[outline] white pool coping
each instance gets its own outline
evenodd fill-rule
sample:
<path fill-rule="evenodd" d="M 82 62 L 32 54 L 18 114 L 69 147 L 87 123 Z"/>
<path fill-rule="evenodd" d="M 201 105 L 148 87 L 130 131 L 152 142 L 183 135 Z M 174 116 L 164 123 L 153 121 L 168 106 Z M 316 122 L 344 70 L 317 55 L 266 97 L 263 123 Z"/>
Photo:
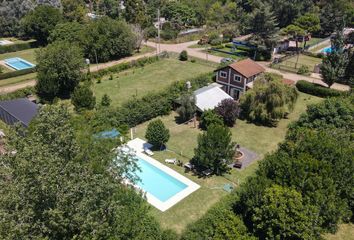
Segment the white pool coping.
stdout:
<path fill-rule="evenodd" d="M 141 145 L 135 143 L 147 143 L 142 140 L 137 138 L 127 143 L 128 146 L 132 148 L 136 151 L 136 156 L 146 161 L 156 167 L 165 172 L 179 181 L 185 184 L 187 187 L 170 198 L 167 201 L 163 202 L 148 192 L 145 192 L 146 197 L 148 202 L 149 203 L 158 209 L 163 212 L 167 210 L 186 197 L 201 187 L 194 182 L 172 169 L 168 167 L 156 160 L 142 153 L 143 149 L 140 147 Z M 140 146 L 137 148 L 135 147 Z"/>

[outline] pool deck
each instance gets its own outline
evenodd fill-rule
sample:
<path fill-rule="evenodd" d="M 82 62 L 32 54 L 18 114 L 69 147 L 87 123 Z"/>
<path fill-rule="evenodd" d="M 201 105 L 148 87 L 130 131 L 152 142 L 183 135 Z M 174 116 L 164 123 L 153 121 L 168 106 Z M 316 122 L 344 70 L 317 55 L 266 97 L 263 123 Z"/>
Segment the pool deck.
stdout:
<path fill-rule="evenodd" d="M 187 178 L 156 160 L 150 157 L 143 153 L 144 147 L 152 148 L 150 144 L 138 138 L 137 139 L 132 140 L 127 143 L 128 146 L 136 151 L 136 156 L 142 159 L 173 177 L 179 181 L 187 185 L 187 187 L 170 198 L 164 202 L 161 201 L 151 194 L 147 192 L 145 192 L 148 203 L 149 203 L 158 209 L 163 212 L 167 210 L 186 197 L 195 191 L 200 188 L 200 186 Z"/>

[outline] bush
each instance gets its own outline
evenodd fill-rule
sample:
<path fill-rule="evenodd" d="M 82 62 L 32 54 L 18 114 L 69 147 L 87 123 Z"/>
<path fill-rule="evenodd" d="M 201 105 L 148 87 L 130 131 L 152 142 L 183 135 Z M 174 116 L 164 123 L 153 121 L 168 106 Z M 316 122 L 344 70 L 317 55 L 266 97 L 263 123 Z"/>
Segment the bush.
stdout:
<path fill-rule="evenodd" d="M 111 101 L 110 97 L 106 94 L 105 93 L 102 97 L 101 102 L 101 106 L 106 107 L 110 106 L 111 102 Z"/>
<path fill-rule="evenodd" d="M 37 47 L 37 42 L 24 42 L 20 43 L 17 43 L 9 45 L 1 46 L 0 47 L 0 54 L 12 52 L 15 52 Z"/>
<path fill-rule="evenodd" d="M 229 48 L 233 48 L 235 45 L 231 43 L 228 43 L 224 45 L 226 46 L 224 47 Z"/>
<path fill-rule="evenodd" d="M 190 120 L 193 118 L 196 112 L 196 100 L 194 95 L 192 94 L 185 94 L 180 97 L 180 104 L 181 106 L 177 109 L 177 113 L 179 114 L 180 121 L 183 122 Z"/>
<path fill-rule="evenodd" d="M 214 46 L 221 45 L 223 43 L 222 38 L 216 38 L 218 39 L 214 39 L 210 41 L 210 45 Z"/>
<path fill-rule="evenodd" d="M 148 38 L 153 38 L 157 37 L 158 33 L 157 29 L 153 26 L 151 26 L 145 29 L 145 36 L 148 40 Z"/>
<path fill-rule="evenodd" d="M 188 54 L 186 50 L 184 50 L 180 53 L 179 58 L 179 60 L 182 61 L 187 61 L 188 59 Z"/>
<path fill-rule="evenodd" d="M 34 87 L 28 87 L 21 89 L 14 92 L 13 92 L 6 94 L 0 95 L 0 99 L 1 101 L 6 100 L 16 99 L 19 98 L 23 98 L 29 95 L 31 95 L 35 93 L 35 91 Z"/>
<path fill-rule="evenodd" d="M 204 111 L 200 118 L 199 127 L 204 130 L 207 130 L 208 127 L 214 124 L 215 125 L 223 125 L 223 120 L 220 115 L 219 115 L 213 110 L 208 110 Z"/>
<path fill-rule="evenodd" d="M 337 90 L 324 87 L 320 85 L 308 82 L 304 80 L 301 80 L 296 83 L 296 85 L 297 89 L 302 92 L 320 97 L 330 97 L 339 96 L 343 93 L 342 92 Z"/>
<path fill-rule="evenodd" d="M 76 87 L 71 97 L 71 101 L 74 106 L 76 111 L 82 111 L 80 110 L 86 109 L 90 110 L 94 108 L 96 103 L 96 101 L 95 96 L 94 96 L 92 91 L 89 86 L 85 84 L 86 85 L 80 85 Z"/>
<path fill-rule="evenodd" d="M 301 65 L 297 72 L 297 74 L 304 75 L 309 75 L 310 71 L 309 72 L 309 67 L 306 65 Z"/>
<path fill-rule="evenodd" d="M 224 124 L 230 127 L 233 127 L 236 121 L 238 114 L 238 106 L 236 102 L 232 99 L 225 99 L 221 101 L 215 109 L 215 112 L 220 116 L 221 116 L 224 122 Z"/>
<path fill-rule="evenodd" d="M 34 68 L 28 68 L 30 69 L 26 69 L 14 71 L 4 73 L 0 73 L 0 80 L 14 77 L 25 75 L 30 73 L 34 73 L 36 69 Z"/>
<path fill-rule="evenodd" d="M 168 130 L 160 119 L 156 120 L 155 120 L 149 123 L 146 132 L 145 137 L 148 141 L 150 143 L 156 148 L 159 147 L 161 150 L 161 147 L 165 144 L 166 144 L 169 139 L 170 135 Z"/>

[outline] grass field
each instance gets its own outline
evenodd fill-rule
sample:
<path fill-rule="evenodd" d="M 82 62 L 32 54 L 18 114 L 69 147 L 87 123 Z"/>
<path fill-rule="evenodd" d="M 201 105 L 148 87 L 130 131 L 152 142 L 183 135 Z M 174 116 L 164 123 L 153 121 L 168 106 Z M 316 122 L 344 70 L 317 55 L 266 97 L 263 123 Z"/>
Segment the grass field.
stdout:
<path fill-rule="evenodd" d="M 297 56 L 294 56 L 278 64 L 274 64 L 273 67 L 273 68 L 282 70 L 286 71 L 295 72 L 295 74 L 302 65 L 308 66 L 310 72 L 312 72 L 314 69 L 315 65 L 321 63 L 322 61 L 322 59 L 309 56 L 300 54 L 299 57 L 298 63 L 296 67 L 297 68 L 295 68 Z"/>
<path fill-rule="evenodd" d="M 96 96 L 97 100 L 100 100 L 104 94 L 108 94 L 112 100 L 113 105 L 117 106 L 134 96 L 140 97 L 150 92 L 156 92 L 168 86 L 173 82 L 190 78 L 197 76 L 201 74 L 213 71 L 215 68 L 214 64 L 211 64 L 198 60 L 194 63 L 190 62 L 191 61 L 182 62 L 174 58 L 167 59 L 164 59 L 154 63 L 138 68 L 133 68 L 113 75 L 113 80 L 109 80 L 109 76 L 104 77 L 101 83 L 94 83 L 93 90 Z"/>
<path fill-rule="evenodd" d="M 163 227 L 173 229 L 180 233 L 188 224 L 193 222 L 199 218 L 214 204 L 228 193 L 220 189 L 224 184 L 232 182 L 236 186 L 244 181 L 249 176 L 253 174 L 259 165 L 255 162 L 242 171 L 234 169 L 231 173 L 224 176 L 214 176 L 206 179 L 197 177 L 190 173 L 185 173 L 183 168 L 171 164 L 170 167 L 199 184 L 201 188 L 165 212 L 160 212 L 159 210 L 152 208 L 153 215 L 157 217 Z M 277 145 L 284 139 L 287 129 L 288 124 L 297 119 L 305 111 L 308 104 L 320 102 L 320 98 L 301 93 L 300 94 L 294 110 L 287 118 L 280 121 L 279 125 L 275 128 L 271 128 L 262 126 L 257 126 L 238 119 L 235 127 L 231 129 L 234 141 L 238 143 L 242 146 L 254 151 L 259 155 L 259 159 L 263 158 L 265 154 L 273 151 L 277 149 Z M 175 121 L 176 113 L 161 118 L 165 125 L 169 128 L 171 137 L 167 145 L 169 151 L 156 152 L 154 158 L 162 162 L 167 158 L 176 158 L 184 162 L 190 161 L 194 154 L 194 149 L 197 144 L 197 136 L 202 132 L 191 125 L 182 124 L 178 125 Z M 148 124 L 148 122 L 136 127 L 136 137 L 143 138 Z"/>
<path fill-rule="evenodd" d="M 8 53 L 0 54 L 0 60 L 3 60 L 8 58 L 19 57 L 32 63 L 36 64 L 35 55 L 35 53 L 36 49 L 34 48 L 30 49 L 29 49 L 21 51 Z"/>
<path fill-rule="evenodd" d="M 208 49 L 210 50 L 207 50 L 210 55 L 218 56 L 220 57 L 227 58 L 231 58 L 236 60 L 240 60 L 248 57 L 244 56 L 238 56 L 230 54 L 220 52 L 212 50 Z M 230 48 L 223 48 L 225 49 L 221 49 L 221 50 L 230 51 Z M 206 52 L 204 49 L 203 52 Z"/>
<path fill-rule="evenodd" d="M 340 225 L 338 230 L 336 234 L 328 234 L 324 235 L 324 238 L 327 240 L 354 240 L 354 224 L 350 223 L 348 224 L 342 224 Z"/>

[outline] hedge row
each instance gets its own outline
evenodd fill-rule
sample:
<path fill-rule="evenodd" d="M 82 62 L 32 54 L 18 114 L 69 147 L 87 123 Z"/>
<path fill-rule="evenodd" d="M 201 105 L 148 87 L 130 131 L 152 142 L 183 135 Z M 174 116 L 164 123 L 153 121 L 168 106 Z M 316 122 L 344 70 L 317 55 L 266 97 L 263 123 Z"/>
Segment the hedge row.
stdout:
<path fill-rule="evenodd" d="M 23 98 L 29 95 L 31 95 L 35 93 L 35 91 L 34 87 L 28 87 L 21 89 L 14 92 L 1 95 L 0 94 L 0 99 L 1 101 L 6 100 L 16 99 L 19 98 Z"/>
<path fill-rule="evenodd" d="M 0 80 L 14 77 L 25 75 L 30 73 L 34 73 L 35 72 L 35 68 L 28 68 L 30 69 L 25 69 L 21 70 L 13 71 L 0 74 Z"/>
<path fill-rule="evenodd" d="M 110 126 L 116 127 L 125 125 L 131 127 L 133 127 L 156 117 L 166 115 L 170 113 L 173 107 L 173 102 L 184 93 L 187 92 L 186 82 L 190 81 L 192 86 L 192 90 L 205 86 L 213 81 L 213 73 L 208 73 L 188 80 L 176 82 L 172 84 L 164 90 L 158 93 L 152 93 L 138 99 L 132 99 L 126 102 L 120 107 L 116 109 L 103 109 L 95 114 L 92 124 L 94 128 L 98 128 Z"/>
<path fill-rule="evenodd" d="M 91 76 L 94 78 L 99 78 L 106 75 L 114 73 L 118 73 L 125 70 L 135 67 L 142 67 L 146 65 L 146 64 L 150 64 L 159 61 L 161 57 L 162 58 L 167 57 L 163 55 L 162 55 L 159 57 L 155 56 L 151 57 L 146 57 L 131 61 L 131 62 L 124 63 L 118 64 L 108 68 L 102 69 L 98 71 L 91 73 Z"/>
<path fill-rule="evenodd" d="M 296 83 L 296 85 L 297 89 L 302 92 L 320 97 L 333 97 L 342 95 L 342 92 L 337 90 L 324 87 L 320 85 L 305 81 L 306 80 L 301 80 Z"/>
<path fill-rule="evenodd" d="M 26 50 L 32 48 L 38 47 L 38 46 L 37 42 L 33 41 L 35 42 L 23 42 L 15 44 L 8 45 L 2 46 L 0 46 L 0 54 L 6 53 L 19 51 Z"/>

